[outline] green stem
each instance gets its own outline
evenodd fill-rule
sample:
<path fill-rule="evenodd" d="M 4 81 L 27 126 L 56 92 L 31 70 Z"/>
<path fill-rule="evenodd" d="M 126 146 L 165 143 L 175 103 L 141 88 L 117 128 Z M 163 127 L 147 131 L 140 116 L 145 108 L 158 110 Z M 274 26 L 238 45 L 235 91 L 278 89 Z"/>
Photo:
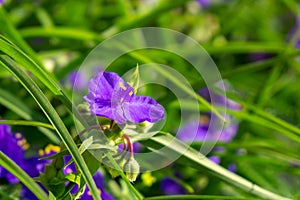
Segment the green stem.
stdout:
<path fill-rule="evenodd" d="M 0 50 L 6 54 L 7 55 L 13 58 L 17 63 L 21 64 L 21 66 L 28 70 L 41 80 L 55 95 L 60 95 L 59 88 L 60 88 L 58 84 L 53 75 L 46 71 L 42 65 L 40 65 L 33 60 L 15 45 L 10 41 L 1 35 L 0 36 Z"/>
<path fill-rule="evenodd" d="M 31 126 L 42 127 L 46 128 L 55 130 L 53 129 L 55 128 L 51 125 L 46 123 L 34 121 L 17 120 L 0 120 L 0 124 L 18 125 Z"/>
<path fill-rule="evenodd" d="M 13 161 L 8 157 L 1 151 L 0 152 L 0 166 L 2 166 L 16 177 L 29 189 L 30 189 L 38 199 L 47 200 L 48 198 L 47 194 L 46 194 L 38 184 L 34 182 L 34 180 L 24 171 Z"/>
<path fill-rule="evenodd" d="M 143 199 L 146 200 L 164 200 L 181 199 L 197 199 L 195 200 L 204 199 L 216 199 L 237 200 L 256 200 L 259 198 L 246 198 L 242 197 L 228 196 L 224 196 L 206 195 L 168 195 L 166 196 L 161 196 L 147 197 Z"/>
<path fill-rule="evenodd" d="M 134 187 L 129 181 L 123 172 L 123 171 L 119 165 L 117 163 L 110 153 L 107 153 L 106 155 L 110 162 L 116 170 L 118 170 L 122 178 L 126 183 L 127 185 L 130 189 L 135 195 L 135 196 L 138 200 L 142 200 L 143 198 L 143 197 Z"/>
<path fill-rule="evenodd" d="M 21 30 L 20 29 L 20 33 L 24 38 L 29 37 L 27 38 L 34 37 L 55 37 L 69 39 L 77 40 L 90 41 L 100 42 L 104 40 L 101 36 L 89 31 L 77 29 L 76 28 L 58 27 L 50 27 L 46 28 L 42 27 L 28 27 L 30 28 L 25 28 Z M 73 33 L 76 32 L 76 34 Z"/>
<path fill-rule="evenodd" d="M 199 152 L 193 149 L 177 139 L 167 133 L 166 135 L 164 135 L 153 137 L 143 143 L 147 146 L 151 148 L 159 149 L 158 145 L 169 148 L 174 154 L 178 154 L 178 156 L 184 163 L 188 163 L 197 168 L 201 167 L 215 176 L 243 190 L 260 197 L 265 199 L 280 200 L 289 200 L 291 199 L 276 194 L 261 187 L 255 184 L 236 174 L 229 171 L 221 166 L 214 163 L 207 158 Z"/>
<path fill-rule="evenodd" d="M 6 56 L 0 56 L 0 66 L 5 68 L 17 78 L 20 82 L 32 96 L 38 104 L 45 114 L 55 129 L 68 150 L 74 159 L 74 160 L 88 185 L 91 193 L 94 199 L 101 200 L 101 198 L 98 193 L 98 190 L 85 162 L 72 138 L 60 117 L 47 98 L 34 81 L 11 60 Z"/>
<path fill-rule="evenodd" d="M 69 39 L 84 41 L 88 41 L 101 42 L 109 36 L 105 37 L 88 30 L 82 30 L 74 28 L 64 27 L 52 27 L 48 28 L 40 27 L 27 27 L 20 30 L 20 34 L 25 38 L 38 37 L 55 37 Z M 278 53 L 285 49 L 286 45 L 279 43 L 274 43 L 240 42 L 230 42 L 230 41 L 222 46 L 217 46 L 210 44 L 203 45 L 203 47 L 209 54 L 238 53 L 243 53 L 256 52 L 260 51 L 270 53 Z M 74 35 L 74 32 L 79 33 Z M 296 49 L 293 51 L 297 51 Z"/>
<path fill-rule="evenodd" d="M 270 114 L 252 105 L 248 104 L 244 107 L 247 107 L 248 109 L 253 111 L 258 115 L 272 122 L 274 122 L 279 125 L 288 130 L 295 133 L 299 136 L 300 136 L 300 129 L 297 127 L 285 121 Z"/>

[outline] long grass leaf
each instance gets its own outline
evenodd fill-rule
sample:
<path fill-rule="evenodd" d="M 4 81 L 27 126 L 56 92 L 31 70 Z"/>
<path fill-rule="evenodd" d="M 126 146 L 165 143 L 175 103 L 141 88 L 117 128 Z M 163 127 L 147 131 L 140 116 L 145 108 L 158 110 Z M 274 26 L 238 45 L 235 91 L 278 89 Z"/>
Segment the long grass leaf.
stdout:
<path fill-rule="evenodd" d="M 43 200 L 47 200 L 48 198 L 47 194 L 43 191 L 41 187 L 35 183 L 33 179 L 25 172 L 13 161 L 8 157 L 1 151 L 0 152 L 0 165 L 2 166 L 11 173 L 19 179 L 30 191 L 34 193 L 36 197 Z"/>
<path fill-rule="evenodd" d="M 66 147 L 69 151 L 83 176 L 89 187 L 91 193 L 94 199 L 100 200 L 101 198 L 98 193 L 98 190 L 85 162 L 83 158 L 80 154 L 77 147 L 68 131 L 60 117 L 47 98 L 34 81 L 25 73 L 10 59 L 6 56 L 0 56 L 0 65 L 5 68 L 14 75 L 32 96 L 37 103 L 43 111 L 53 126 L 56 130 L 62 141 Z"/>

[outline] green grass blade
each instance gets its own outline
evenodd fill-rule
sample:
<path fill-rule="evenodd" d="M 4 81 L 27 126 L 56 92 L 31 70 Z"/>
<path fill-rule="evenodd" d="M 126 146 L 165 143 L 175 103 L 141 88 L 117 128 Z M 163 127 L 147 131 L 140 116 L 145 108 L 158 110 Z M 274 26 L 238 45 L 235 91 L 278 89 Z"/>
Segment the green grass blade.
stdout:
<path fill-rule="evenodd" d="M 299 143 L 300 143 L 300 129 L 297 127 L 279 118 L 268 113 L 260 108 L 258 108 L 247 103 L 235 97 L 236 98 L 231 98 L 234 100 L 240 103 L 243 107 L 244 108 L 240 111 L 234 111 L 229 109 L 225 109 L 227 113 L 236 117 L 239 119 L 248 121 L 262 126 L 278 132 L 282 134 Z M 194 109 L 193 104 L 188 101 L 181 105 L 186 109 L 190 109 L 192 110 Z M 211 111 L 202 105 L 199 105 L 200 109 L 206 112 L 210 112 Z M 215 107 L 219 112 L 223 112 L 225 111 L 224 107 L 222 107 L 217 106 Z M 178 103 L 175 102 L 170 104 L 172 107 L 177 108 L 179 107 Z M 228 93 L 227 97 L 231 97 L 232 95 Z"/>
<path fill-rule="evenodd" d="M 60 117 L 47 98 L 34 81 L 25 73 L 17 66 L 13 62 L 12 60 L 5 56 L 0 56 L 0 66 L 2 66 L 15 76 L 31 95 L 38 104 L 45 114 L 57 132 L 66 147 L 69 151 L 78 167 L 89 187 L 91 193 L 94 199 L 101 200 L 101 197 L 99 196 L 97 188 L 90 172 L 89 171 L 87 166 L 83 158 L 80 154 L 77 147 L 68 131 Z"/>
<path fill-rule="evenodd" d="M 213 45 L 203 45 L 204 49 L 210 53 L 213 54 L 228 53 L 226 54 L 239 53 L 244 53 L 257 52 L 277 53 L 283 51 L 286 47 L 286 45 L 281 43 L 272 43 L 252 42 L 227 42 L 229 43 L 224 43 L 224 45 L 217 46 Z"/>
<path fill-rule="evenodd" d="M 4 90 L 0 88 L 0 104 L 1 104 L 9 109 L 15 113 L 19 116 L 24 119 L 30 120 L 31 118 L 31 112 L 29 108 L 19 99 L 18 98 L 7 91 Z"/>
<path fill-rule="evenodd" d="M 21 66 L 28 70 L 32 73 L 47 87 L 64 103 L 69 111 L 74 113 L 79 119 L 80 120 L 81 119 L 77 113 L 76 109 L 74 109 L 72 103 L 67 97 L 58 83 L 54 76 L 37 64 L 32 60 L 23 52 L 4 37 L 0 35 L 0 51 L 2 51 L 12 58 L 18 63 L 22 64 Z M 81 121 L 84 125 L 84 121 L 81 120 Z"/>
<path fill-rule="evenodd" d="M 134 187 L 129 181 L 128 179 L 123 172 L 123 171 L 114 159 L 110 153 L 108 153 L 106 154 L 109 160 L 115 169 L 118 170 L 122 178 L 130 189 L 135 195 L 138 200 L 142 200 L 143 198 L 143 197 Z"/>
<path fill-rule="evenodd" d="M 103 35 L 100 35 L 88 30 L 82 30 L 74 28 L 64 27 L 53 27 L 49 28 L 39 27 L 27 27 L 20 30 L 20 34 L 25 38 L 40 37 L 55 37 L 65 39 L 87 41 L 102 42 L 106 38 L 109 36 L 104 37 Z M 287 47 L 283 44 L 279 43 L 271 43 L 239 42 L 234 42 L 228 41 L 227 43 L 221 46 L 216 46 L 212 44 L 206 44 L 202 47 L 210 54 L 222 54 L 227 53 L 231 54 L 236 53 L 241 53 L 262 52 L 277 53 L 281 52 Z M 289 51 L 289 53 L 296 52 L 300 50 L 294 49 L 293 51 Z M 79 33 L 74 35 L 74 32 Z"/>
<path fill-rule="evenodd" d="M 41 66 L 36 63 L 28 56 L 17 47 L 7 40 L 7 39 L 0 35 L 0 51 L 4 52 L 7 55 L 13 58 L 17 63 L 21 63 L 23 67 L 31 72 L 45 84 L 55 95 L 59 95 L 60 93 L 59 87 L 60 89 L 60 87 L 54 77 L 49 73 Z"/>
<path fill-rule="evenodd" d="M 18 115 L 20 117 L 26 120 L 31 121 L 44 119 L 45 118 L 37 113 L 32 113 L 30 108 L 19 99 L 11 93 L 0 88 L 0 104 L 1 104 Z M 46 137 L 50 139 L 50 141 L 54 144 L 59 144 L 60 142 L 59 138 L 53 132 L 48 129 L 44 128 L 41 126 L 42 127 L 37 127 Z M 48 127 L 46 128 L 51 128 L 49 127 Z"/>
<path fill-rule="evenodd" d="M 261 126 L 269 128 L 269 129 L 277 131 L 282 134 L 299 143 L 300 143 L 300 139 L 299 135 L 295 134 L 295 132 L 292 132 L 281 125 L 273 122 L 263 117 L 261 117 L 257 115 L 250 114 L 247 112 L 237 112 L 228 110 L 228 114 L 229 113 L 235 116 L 240 119 L 246 120 L 253 123 L 261 125 Z M 282 120 L 283 124 L 288 124 L 289 126 L 293 126 L 287 123 L 283 121 Z M 275 119 L 279 120 L 278 118 L 274 117 Z"/>
<path fill-rule="evenodd" d="M 35 183 L 33 179 L 25 172 L 13 161 L 8 157 L 1 151 L 0 152 L 0 165 L 2 166 L 16 177 L 32 192 L 33 192 L 38 199 L 47 200 L 48 198 L 47 194 L 45 193 L 39 185 Z"/>
<path fill-rule="evenodd" d="M 266 112 L 261 109 L 256 107 L 249 104 L 245 105 L 251 110 L 255 112 L 258 115 L 275 123 L 290 131 L 295 133 L 300 136 L 300 129 L 297 127 L 281 119 Z"/>
<path fill-rule="evenodd" d="M 158 149 L 158 146 L 164 146 L 169 148 L 172 152 L 182 156 L 180 158 L 184 163 L 188 163 L 198 169 L 202 170 L 204 169 L 209 172 L 213 175 L 247 192 L 265 199 L 282 200 L 287 200 L 290 198 L 283 197 L 265 189 L 253 183 L 238 175 L 233 173 L 222 167 L 214 163 L 197 151 L 189 147 L 169 134 L 164 134 L 166 135 L 162 135 L 150 138 L 148 141 L 143 142 L 147 147 Z M 172 142 L 172 145 L 169 144 Z"/>
<path fill-rule="evenodd" d="M 21 35 L 15 28 L 9 19 L 9 18 L 2 5 L 0 8 L 0 24 L 1 24 L 0 28 L 0 32 L 1 32 L 9 38 L 10 38 L 10 40 L 17 44 L 18 44 L 19 47 L 31 57 L 34 61 L 40 65 L 41 65 L 41 61 L 39 59 L 36 55 L 32 48 L 28 45 L 22 37 Z"/>
<path fill-rule="evenodd" d="M 55 37 L 60 38 L 77 40 L 90 41 L 100 42 L 104 39 L 100 36 L 102 35 L 97 35 L 97 34 L 90 31 L 77 29 L 76 28 L 62 27 L 47 27 L 49 28 L 41 27 L 28 27 L 21 30 L 20 29 L 20 33 L 23 37 L 27 38 L 38 37 Z M 76 32 L 76 34 L 73 33 Z"/>
<path fill-rule="evenodd" d="M 167 195 L 165 196 L 161 196 L 147 197 L 143 199 L 146 200 L 161 200 L 184 199 L 197 199 L 195 200 L 204 199 L 218 199 L 223 200 L 221 199 L 228 200 L 258 200 L 258 198 L 246 198 L 242 197 L 228 196 L 224 196 L 206 195 Z"/>
<path fill-rule="evenodd" d="M 216 114 L 221 120 L 225 121 L 224 117 L 221 115 L 219 111 L 214 108 L 211 104 L 202 97 L 196 93 L 196 92 L 180 82 L 177 78 L 174 77 L 169 75 L 169 73 L 158 65 L 152 65 L 153 68 L 163 76 L 167 78 L 184 91 L 188 94 L 192 96 L 198 100 L 203 106 L 207 108 L 212 112 Z M 138 60 L 139 60 L 146 63 L 154 63 L 151 59 L 145 56 L 140 53 L 136 52 L 131 52 L 130 55 Z"/>
<path fill-rule="evenodd" d="M 16 125 L 29 126 L 42 127 L 50 129 L 53 129 L 54 131 L 54 127 L 51 125 L 46 123 L 34 121 L 30 121 L 18 120 L 0 120 L 0 124 Z"/>

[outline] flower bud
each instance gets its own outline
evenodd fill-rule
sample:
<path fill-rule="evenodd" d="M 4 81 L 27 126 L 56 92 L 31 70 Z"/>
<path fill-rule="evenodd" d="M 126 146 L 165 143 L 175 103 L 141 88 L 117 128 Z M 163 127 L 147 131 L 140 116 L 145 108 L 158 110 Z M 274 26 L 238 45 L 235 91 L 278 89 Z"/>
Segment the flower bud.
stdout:
<path fill-rule="evenodd" d="M 136 67 L 136 68 L 132 75 L 131 75 L 130 79 L 128 83 L 130 86 L 134 88 L 134 94 L 136 94 L 139 87 L 140 78 L 139 69 L 138 63 Z"/>
<path fill-rule="evenodd" d="M 130 158 L 126 164 L 124 166 L 124 170 L 126 174 L 127 179 L 128 178 L 130 182 L 134 182 L 136 179 L 139 173 L 139 171 L 140 167 L 138 163 L 134 158 L 135 157 L 130 157 Z"/>

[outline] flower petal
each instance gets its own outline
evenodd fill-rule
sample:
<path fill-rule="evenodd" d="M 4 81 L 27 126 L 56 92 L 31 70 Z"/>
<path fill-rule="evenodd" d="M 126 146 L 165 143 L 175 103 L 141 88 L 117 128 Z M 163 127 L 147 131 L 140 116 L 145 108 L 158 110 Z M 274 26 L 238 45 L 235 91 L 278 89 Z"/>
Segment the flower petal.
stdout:
<path fill-rule="evenodd" d="M 133 96 L 130 102 L 124 102 L 122 105 L 125 117 L 128 120 L 135 123 L 139 123 L 145 121 L 154 122 L 162 120 L 164 117 L 164 108 L 153 99 L 149 97 L 145 96 Z"/>
<path fill-rule="evenodd" d="M 23 137 L 20 133 L 18 134 L 13 134 L 11 131 L 10 126 L 9 126 L 5 124 L 0 124 L 0 150 L 20 166 L 23 167 L 23 150 L 21 146 L 17 143 L 20 141 L 22 142 Z M 5 178 L 10 184 L 14 184 L 19 182 L 19 180 L 8 171 L 0 165 L 0 178 Z"/>
<path fill-rule="evenodd" d="M 83 98 L 89 103 L 91 112 L 96 115 L 106 117 L 117 121 L 117 123 L 124 123 L 126 120 L 121 105 L 124 102 L 130 101 L 133 95 L 133 88 L 129 85 L 120 77 L 116 73 L 110 72 L 106 72 L 100 71 L 96 77 L 92 79 L 89 83 L 89 93 Z"/>

